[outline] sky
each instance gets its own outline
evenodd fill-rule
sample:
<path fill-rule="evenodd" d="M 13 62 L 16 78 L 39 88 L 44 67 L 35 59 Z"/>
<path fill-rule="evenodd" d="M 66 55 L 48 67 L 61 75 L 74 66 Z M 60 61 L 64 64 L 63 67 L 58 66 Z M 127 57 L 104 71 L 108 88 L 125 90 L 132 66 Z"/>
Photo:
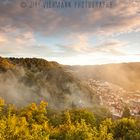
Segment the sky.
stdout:
<path fill-rule="evenodd" d="M 112 1 L 113 5 L 109 7 L 104 6 L 91 8 L 87 7 L 81 8 L 74 7 L 68 8 L 59 8 L 53 7 L 49 8 L 43 7 L 40 3 L 46 0 L 0 0 L 0 56 L 5 57 L 33 57 L 42 58 L 51 61 L 56 61 L 62 64 L 75 65 L 86 65 L 103 64 L 110 63 L 133 62 L 140 62 L 140 0 L 104 0 L 105 2 Z M 35 1 L 41 1 L 37 6 L 31 5 Z M 79 0 L 71 0 L 71 1 L 81 1 Z M 57 1 L 64 1 L 62 0 L 54 0 Z M 69 2 L 70 0 L 64 0 Z M 96 0 L 89 0 L 94 1 Z"/>

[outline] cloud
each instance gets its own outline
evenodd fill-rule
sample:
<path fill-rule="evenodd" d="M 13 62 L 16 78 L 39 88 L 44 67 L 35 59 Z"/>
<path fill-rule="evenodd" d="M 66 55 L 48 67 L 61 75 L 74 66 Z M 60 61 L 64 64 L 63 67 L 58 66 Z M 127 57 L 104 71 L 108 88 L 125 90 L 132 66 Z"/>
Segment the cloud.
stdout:
<path fill-rule="evenodd" d="M 98 52 L 107 53 L 105 54 L 119 55 L 125 55 L 126 53 L 120 49 L 124 47 L 127 45 L 127 42 L 122 42 L 118 40 L 109 40 L 104 42 L 103 42 L 95 47 L 95 51 Z"/>
<path fill-rule="evenodd" d="M 89 17 L 91 23 L 94 23 L 99 25 L 97 31 L 99 34 L 100 35 L 110 35 L 123 33 L 134 32 L 140 29 L 140 25 L 139 10 L 140 3 L 138 2 L 137 1 L 137 5 L 132 4 L 132 2 L 129 6 L 126 2 L 127 1 L 118 0 L 118 3 L 111 9 L 104 9 L 98 10 L 94 12 L 91 10 L 93 12 L 90 12 Z"/>
<path fill-rule="evenodd" d="M 61 34 L 61 35 L 73 32 L 78 33 L 87 33 L 91 32 L 93 34 L 99 33 L 110 34 L 127 32 L 131 32 L 139 29 L 140 25 L 139 13 L 139 3 L 136 5 L 131 4 L 127 5 L 126 1 L 118 0 L 118 3 L 112 8 L 106 8 L 84 9 L 54 9 L 32 8 L 21 8 L 20 3 L 21 1 L 14 0 L 10 2 L 12 3 L 6 4 L 0 4 L 0 17 L 1 15 L 0 22 L 1 28 L 13 27 L 18 28 L 22 30 L 27 30 L 33 32 L 40 32 L 41 34 L 48 35 L 52 35 L 50 34 L 56 35 Z"/>
<path fill-rule="evenodd" d="M 2 36 L 0 36 L 0 43 L 4 43 L 8 41 L 7 40 L 6 37 Z"/>
<path fill-rule="evenodd" d="M 0 32 L 0 54 L 4 55 L 5 56 L 13 56 L 24 57 L 28 56 L 33 57 L 44 57 L 44 56 L 52 54 L 52 49 L 47 46 L 46 46 L 43 44 L 39 44 L 36 39 L 33 33 L 29 32 L 25 32 L 21 34 L 18 30 L 14 30 L 11 36 L 11 32 Z"/>
<path fill-rule="evenodd" d="M 126 34 L 130 33 L 139 32 L 140 30 L 139 6 L 140 2 L 136 2 L 136 4 L 127 4 L 127 2 L 122 0 L 117 0 L 115 5 L 111 8 L 75 9 L 54 9 L 32 8 L 21 8 L 21 1 L 17 0 L 10 0 L 4 1 L 0 1 L 0 54 L 12 56 L 16 56 L 45 57 L 71 57 L 79 55 L 87 55 L 93 53 L 98 53 L 100 52 L 104 54 L 115 55 L 127 55 L 127 52 L 124 52 L 122 48 L 126 46 L 129 38 L 126 38 L 126 40 L 122 40 L 117 38 L 120 34 Z M 36 38 L 36 34 L 38 34 L 42 37 L 49 37 L 55 38 L 53 41 L 54 46 L 49 46 L 51 42 L 42 43 L 38 42 Z M 95 43 L 89 40 L 95 39 L 96 37 L 98 41 Z M 58 40 L 63 37 L 63 41 Z M 132 44 L 133 47 L 133 41 Z"/>
<path fill-rule="evenodd" d="M 113 55 L 123 55 L 127 54 L 120 49 L 124 48 L 127 44 L 127 42 L 122 41 L 115 39 L 111 39 L 105 40 L 107 41 L 101 40 L 100 42 L 93 44 L 90 41 L 91 37 L 90 35 L 82 34 L 81 35 L 77 34 L 71 34 L 69 37 L 65 38 L 65 41 L 71 43 L 67 43 L 63 45 L 61 44 L 56 44 L 58 47 L 60 51 L 59 50 L 59 55 L 62 54 L 60 55 L 64 57 L 69 56 L 73 56 L 81 54 L 85 55 L 86 54 L 97 53 L 101 53 Z"/>

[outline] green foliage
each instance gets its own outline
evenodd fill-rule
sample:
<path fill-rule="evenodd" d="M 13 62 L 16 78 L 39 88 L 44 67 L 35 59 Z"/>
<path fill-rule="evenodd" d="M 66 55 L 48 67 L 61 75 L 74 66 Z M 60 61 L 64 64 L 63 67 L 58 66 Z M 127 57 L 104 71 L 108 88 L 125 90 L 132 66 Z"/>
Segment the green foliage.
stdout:
<path fill-rule="evenodd" d="M 115 139 L 130 140 L 139 140 L 140 138 L 140 127 L 139 123 L 136 119 L 128 118 L 123 118 L 114 122 L 114 126 L 112 127 L 113 133 Z"/>
<path fill-rule="evenodd" d="M 33 103 L 30 105 L 21 109 L 18 109 L 14 106 L 5 104 L 4 100 L 0 98 L 0 140 L 139 140 L 140 138 L 140 121 L 136 119 L 132 118 L 124 118 L 116 120 L 109 119 L 109 118 L 104 120 L 98 124 L 97 119 L 93 113 L 85 109 L 76 109 L 68 110 L 61 112 L 57 113 L 56 111 L 52 111 L 47 109 L 47 103 L 42 101 L 39 105 Z"/>
<path fill-rule="evenodd" d="M 1 58 L 0 56 L 0 71 L 8 71 L 6 70 L 14 68 L 14 66 L 8 59 L 4 58 Z"/>
<path fill-rule="evenodd" d="M 79 123 L 82 121 L 80 120 L 85 120 L 85 123 L 88 124 L 93 125 L 93 127 L 96 123 L 96 121 L 95 117 L 92 112 L 87 111 L 89 110 L 83 109 L 72 109 L 74 110 L 70 110 L 69 112 L 71 119 L 72 123 L 76 124 L 78 122 Z"/>
<path fill-rule="evenodd" d="M 94 105 L 92 109 L 94 114 L 95 115 L 97 124 L 100 125 L 101 122 L 107 118 L 111 118 L 112 117 L 112 113 L 111 115 L 110 111 L 103 107 L 100 107 L 96 105 Z"/>
<path fill-rule="evenodd" d="M 126 106 L 125 105 L 123 112 L 122 117 L 130 117 L 131 115 L 129 108 Z"/>
<path fill-rule="evenodd" d="M 32 70 L 33 71 L 39 71 L 48 70 L 52 68 L 57 68 L 61 66 L 56 62 L 48 62 L 47 60 L 34 58 L 18 58 L 20 59 L 16 58 L 9 58 L 9 60 L 10 60 L 15 64 L 22 66 L 24 66 L 24 67 Z"/>

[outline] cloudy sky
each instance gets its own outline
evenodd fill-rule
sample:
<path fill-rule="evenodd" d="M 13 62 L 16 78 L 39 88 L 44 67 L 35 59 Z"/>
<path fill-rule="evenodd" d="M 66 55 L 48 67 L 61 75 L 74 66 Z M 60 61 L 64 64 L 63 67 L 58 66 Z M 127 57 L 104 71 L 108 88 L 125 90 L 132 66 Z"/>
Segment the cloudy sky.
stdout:
<path fill-rule="evenodd" d="M 31 0 L 0 0 L 0 56 L 7 57 L 36 57 L 56 61 L 62 64 L 68 64 L 73 65 L 77 64 L 81 65 L 94 64 L 115 63 L 126 62 L 133 62 L 140 61 L 140 0 L 114 0 L 114 5 L 110 8 L 103 7 L 101 8 L 72 8 L 44 8 L 40 6 L 31 8 L 27 5 Z"/>

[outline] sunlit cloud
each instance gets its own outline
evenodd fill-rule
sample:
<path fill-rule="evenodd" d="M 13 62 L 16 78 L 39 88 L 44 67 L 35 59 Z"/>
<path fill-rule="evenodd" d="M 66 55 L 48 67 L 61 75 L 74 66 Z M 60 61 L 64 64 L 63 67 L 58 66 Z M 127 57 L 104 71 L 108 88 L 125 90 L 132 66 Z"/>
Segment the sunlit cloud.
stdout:
<path fill-rule="evenodd" d="M 140 40 L 135 38 L 135 42 L 130 41 L 130 37 L 128 36 L 123 39 L 123 35 L 133 34 L 136 33 L 140 34 L 140 17 L 139 10 L 140 6 L 138 2 L 134 4 L 127 4 L 126 1 L 121 0 L 117 0 L 116 5 L 112 8 L 105 8 L 97 9 L 99 8 L 87 9 L 54 9 L 32 8 L 21 8 L 19 0 L 10 0 L 6 3 L 3 1 L 0 2 L 0 55 L 5 56 L 28 57 L 40 57 L 52 60 L 52 59 L 57 60 L 62 63 L 71 62 L 71 64 L 76 64 L 81 61 L 84 64 L 95 64 L 96 62 L 105 63 L 101 61 L 97 61 L 97 55 L 98 59 L 102 59 L 106 62 L 112 61 L 112 57 L 120 61 L 119 57 L 122 57 L 121 61 L 126 61 L 131 59 L 136 61 L 136 59 L 139 60 L 139 49 L 137 53 L 133 52 L 129 58 L 130 50 L 135 49 L 137 47 L 136 43 L 140 45 Z M 124 48 L 129 48 L 128 50 Z"/>

